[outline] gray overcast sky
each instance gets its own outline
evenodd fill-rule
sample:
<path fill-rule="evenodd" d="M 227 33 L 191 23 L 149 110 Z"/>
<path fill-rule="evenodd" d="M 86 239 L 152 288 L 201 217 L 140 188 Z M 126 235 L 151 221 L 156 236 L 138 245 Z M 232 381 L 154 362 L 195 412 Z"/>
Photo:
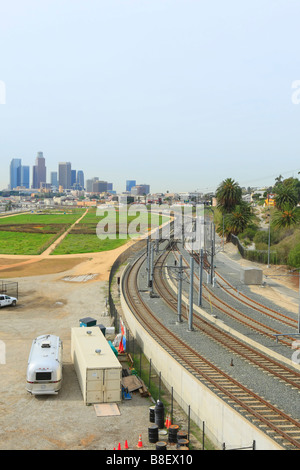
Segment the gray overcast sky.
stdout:
<path fill-rule="evenodd" d="M 0 4 L 0 81 L 5 84 L 5 104 L 0 104 L 0 151 L 1 161 L 0 188 L 7 187 L 9 180 L 9 163 L 12 158 L 22 158 L 22 163 L 32 166 L 38 151 L 44 151 L 48 173 L 56 169 L 59 161 L 71 161 L 73 169 L 83 169 L 87 178 L 95 176 L 113 183 L 116 190 L 125 190 L 125 179 L 136 179 L 138 183 L 149 183 L 153 191 L 213 190 L 225 177 L 234 177 L 242 186 L 270 184 L 281 173 L 284 177 L 298 176 L 300 137 L 300 105 L 294 104 L 292 83 L 300 79 L 300 2 L 289 0 L 107 0 L 4 0 Z"/>

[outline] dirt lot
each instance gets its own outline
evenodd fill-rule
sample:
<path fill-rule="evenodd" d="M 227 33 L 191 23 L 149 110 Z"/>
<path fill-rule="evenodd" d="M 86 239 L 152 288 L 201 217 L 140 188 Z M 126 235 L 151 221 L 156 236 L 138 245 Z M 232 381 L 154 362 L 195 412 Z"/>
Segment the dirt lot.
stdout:
<path fill-rule="evenodd" d="M 114 260 L 125 247 L 113 251 L 92 256 L 56 257 L 37 257 L 33 259 L 28 257 L 0 257 L 0 279 L 8 278 L 19 282 L 19 302 L 17 307 L 2 308 L 0 312 L 0 340 L 5 343 L 5 364 L 0 364 L 0 450 L 33 449 L 112 449 L 120 443 L 123 448 L 126 439 L 130 448 L 135 449 L 141 433 L 145 450 L 155 448 L 148 442 L 149 408 L 153 404 L 149 398 L 140 397 L 139 391 L 133 394 L 131 400 L 124 400 L 119 406 L 120 416 L 112 417 L 97 417 L 94 406 L 85 406 L 70 356 L 70 328 L 79 325 L 79 319 L 88 316 L 96 318 L 99 323 L 109 326 L 112 322 L 105 309 L 107 293 L 109 269 Z M 64 377 L 62 390 L 57 396 L 33 397 L 25 390 L 27 361 L 32 341 L 36 336 L 45 333 L 56 334 L 62 338 L 64 347 Z M 68 275 L 91 274 L 98 274 L 94 280 L 80 283 L 62 280 Z"/>
<path fill-rule="evenodd" d="M 134 393 L 131 400 L 125 400 L 119 404 L 120 416 L 110 417 L 97 417 L 94 406 L 85 406 L 70 356 L 70 328 L 79 325 L 79 319 L 88 316 L 96 318 L 99 323 L 109 326 L 112 322 L 105 309 L 110 268 L 114 261 L 128 245 L 113 251 L 90 255 L 58 256 L 43 255 L 34 257 L 0 256 L 0 279 L 16 280 L 19 284 L 19 302 L 17 307 L 0 309 L 0 339 L 5 345 L 5 363 L 0 365 L 0 450 L 28 449 L 39 450 L 49 449 L 57 450 L 64 449 L 111 450 L 120 443 L 123 448 L 126 439 L 130 449 L 137 450 L 138 436 L 142 435 L 144 449 L 155 449 L 154 445 L 148 443 L 149 408 L 154 403 L 148 398 L 142 398 L 138 392 Z M 27 361 L 32 341 L 36 336 L 45 333 L 56 334 L 62 338 L 64 346 L 64 378 L 62 390 L 57 396 L 33 397 L 25 390 Z M 68 276 L 78 276 L 84 274 L 96 274 L 95 279 L 87 282 L 74 282 L 63 280 Z M 178 414 L 176 424 L 180 424 L 182 417 Z M 193 442 L 194 448 L 198 449 L 197 442 Z"/>

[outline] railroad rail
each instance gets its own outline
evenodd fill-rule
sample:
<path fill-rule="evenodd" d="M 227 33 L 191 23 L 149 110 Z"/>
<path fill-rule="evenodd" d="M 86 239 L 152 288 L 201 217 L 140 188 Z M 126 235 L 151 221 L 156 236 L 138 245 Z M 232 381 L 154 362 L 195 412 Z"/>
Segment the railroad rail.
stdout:
<path fill-rule="evenodd" d="M 142 254 L 132 265 L 127 267 L 123 277 L 123 292 L 128 306 L 139 322 L 158 343 L 197 379 L 203 383 L 235 409 L 259 428 L 260 427 L 282 447 L 288 449 L 300 449 L 300 423 L 243 385 L 198 353 L 171 331 L 161 322 L 144 301 L 139 291 L 138 282 L 140 270 L 146 258 L 146 254 Z"/>
<path fill-rule="evenodd" d="M 214 341 L 234 354 L 242 358 L 251 364 L 260 368 L 265 372 L 270 374 L 296 389 L 300 390 L 300 373 L 295 370 L 288 367 L 260 352 L 256 349 L 243 342 L 206 320 L 194 311 L 193 314 L 193 326 Z M 169 253 L 164 253 L 156 264 L 156 268 L 154 272 L 154 281 L 155 289 L 160 296 L 175 313 L 177 313 L 177 297 L 165 277 L 163 273 L 166 263 L 166 259 Z M 182 308 L 182 317 L 188 321 L 188 316 Z"/>
<path fill-rule="evenodd" d="M 277 341 L 277 335 L 281 335 L 281 332 L 248 315 L 237 308 L 221 299 L 210 289 L 209 289 L 204 282 L 202 286 L 206 294 L 202 292 L 202 297 L 206 302 L 217 310 L 255 332 L 267 337 L 273 341 Z M 291 347 L 292 343 L 294 339 L 291 332 L 291 336 L 285 336 L 285 339 L 281 340 L 281 343 Z M 174 256 L 178 259 L 179 249 L 176 247 L 173 251 Z M 256 312 L 258 310 L 254 300 L 252 307 L 249 303 L 248 307 L 254 308 Z M 243 303 L 243 300 L 236 295 L 234 299 Z M 183 260 L 187 266 L 188 264 L 187 259 L 183 256 Z M 195 272 L 194 277 L 199 280 L 199 277 Z M 265 310 L 269 310 L 267 306 Z M 281 321 L 277 317 L 276 320 Z M 266 315 L 270 316 L 267 312 Z M 197 286 L 195 286 L 196 290 Z"/>
<path fill-rule="evenodd" d="M 242 293 L 227 280 L 215 269 L 214 272 L 220 281 L 217 281 L 217 285 L 221 288 L 236 301 L 241 303 L 268 317 L 280 322 L 288 326 L 297 328 L 298 324 L 298 320 L 291 318 L 288 316 L 259 302 Z M 193 256 L 196 262 L 199 264 L 199 254 L 193 252 Z M 206 267 L 209 267 L 209 263 L 205 262 Z"/>

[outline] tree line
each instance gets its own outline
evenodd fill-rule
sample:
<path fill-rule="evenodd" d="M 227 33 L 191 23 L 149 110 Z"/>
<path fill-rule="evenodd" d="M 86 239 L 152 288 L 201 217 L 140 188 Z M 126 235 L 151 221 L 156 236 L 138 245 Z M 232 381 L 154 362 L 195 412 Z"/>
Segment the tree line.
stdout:
<path fill-rule="evenodd" d="M 227 241 L 230 241 L 231 234 L 238 235 L 244 231 L 253 221 L 255 216 L 251 204 L 242 199 L 242 189 L 238 183 L 230 177 L 221 182 L 216 191 L 217 207 L 220 211 L 222 215 L 222 225 L 220 222 L 217 228 L 218 233 L 226 236 Z M 290 228 L 300 223 L 300 209 L 298 206 L 300 199 L 300 181 L 296 178 L 290 178 L 283 180 L 281 174 L 275 181 L 274 186 L 268 189 L 266 195 L 271 193 L 274 194 L 275 203 L 275 207 L 271 223 L 273 228 Z"/>

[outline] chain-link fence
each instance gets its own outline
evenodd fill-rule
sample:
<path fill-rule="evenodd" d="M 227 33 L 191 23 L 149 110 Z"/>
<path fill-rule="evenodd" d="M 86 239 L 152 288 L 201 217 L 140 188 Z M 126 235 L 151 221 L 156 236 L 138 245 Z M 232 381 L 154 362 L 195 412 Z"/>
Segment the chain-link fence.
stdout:
<path fill-rule="evenodd" d="M 18 286 L 18 282 L 14 282 L 5 280 L 0 280 L 0 293 L 3 294 L 13 297 L 14 297 L 18 298 L 19 292 Z"/>
<path fill-rule="evenodd" d="M 267 264 L 269 260 L 270 264 L 276 264 L 278 263 L 278 259 L 277 252 L 275 251 L 270 251 L 270 253 L 266 250 L 246 249 L 241 243 L 238 237 L 232 234 L 231 237 L 231 242 L 238 248 L 239 252 L 243 258 L 248 260 L 251 261 L 255 261 L 260 263 Z"/>

